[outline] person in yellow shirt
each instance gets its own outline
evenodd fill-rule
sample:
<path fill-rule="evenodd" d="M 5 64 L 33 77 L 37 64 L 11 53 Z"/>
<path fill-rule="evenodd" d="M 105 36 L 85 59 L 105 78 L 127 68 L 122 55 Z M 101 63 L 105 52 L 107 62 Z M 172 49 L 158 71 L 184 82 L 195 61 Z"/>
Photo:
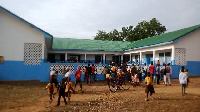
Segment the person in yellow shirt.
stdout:
<path fill-rule="evenodd" d="M 116 71 L 116 67 L 113 65 L 111 69 L 112 73 L 115 73 Z"/>
<path fill-rule="evenodd" d="M 118 86 L 121 82 L 122 81 L 126 80 L 125 79 L 125 74 L 122 70 L 121 68 L 118 73 L 117 71 L 117 78 Z M 125 82 L 124 81 L 124 83 L 125 83 Z"/>
<path fill-rule="evenodd" d="M 66 82 L 65 81 L 66 87 L 65 92 L 65 96 L 68 97 L 68 101 L 70 101 L 72 91 L 74 93 L 75 93 L 74 89 L 73 89 L 71 80 L 68 78 Z"/>
<path fill-rule="evenodd" d="M 108 70 L 106 66 L 105 66 L 103 70 L 103 74 L 104 74 L 106 80 L 107 69 Z"/>
<path fill-rule="evenodd" d="M 53 101 L 52 96 L 53 98 L 56 93 L 55 89 L 56 91 L 56 86 L 55 85 L 52 81 L 51 79 L 50 83 L 48 83 L 45 89 L 45 90 L 48 89 L 48 93 L 50 97 L 49 103 L 50 102 L 51 103 Z"/>
<path fill-rule="evenodd" d="M 157 64 L 158 65 L 160 65 L 160 61 L 158 59 Z"/>
<path fill-rule="evenodd" d="M 187 78 L 187 85 L 188 87 L 189 77 L 189 73 L 187 69 L 185 69 L 185 73 Z"/>
<path fill-rule="evenodd" d="M 149 101 L 148 96 L 149 92 L 150 93 L 150 97 L 153 93 L 155 93 L 152 80 L 151 79 L 150 74 L 148 73 L 146 78 L 145 79 L 146 86 L 145 93 L 147 93 L 147 99 L 144 100 Z"/>

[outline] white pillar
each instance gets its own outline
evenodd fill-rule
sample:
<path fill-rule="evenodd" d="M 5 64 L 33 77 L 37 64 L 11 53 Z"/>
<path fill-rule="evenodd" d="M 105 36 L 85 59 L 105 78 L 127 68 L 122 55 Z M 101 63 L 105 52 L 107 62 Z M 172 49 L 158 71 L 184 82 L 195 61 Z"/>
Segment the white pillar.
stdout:
<path fill-rule="evenodd" d="M 155 50 L 153 50 L 153 63 L 155 66 Z"/>
<path fill-rule="evenodd" d="M 106 64 L 105 55 L 104 53 L 103 56 L 103 64 Z"/>
<path fill-rule="evenodd" d="M 173 45 L 171 55 L 171 59 L 172 65 L 175 65 L 175 49 Z"/>
<path fill-rule="evenodd" d="M 87 59 L 86 58 L 86 53 L 85 56 L 85 63 Z"/>
<path fill-rule="evenodd" d="M 121 56 L 121 61 L 123 64 L 123 53 Z"/>
<path fill-rule="evenodd" d="M 164 52 L 164 61 L 165 65 L 166 63 L 165 60 L 166 62 L 165 57 L 165 50 Z"/>
<path fill-rule="evenodd" d="M 68 57 L 67 58 L 67 53 L 65 53 L 65 63 L 67 61 Z"/>
<path fill-rule="evenodd" d="M 142 52 L 140 52 L 140 62 L 139 62 L 141 66 L 142 62 Z"/>

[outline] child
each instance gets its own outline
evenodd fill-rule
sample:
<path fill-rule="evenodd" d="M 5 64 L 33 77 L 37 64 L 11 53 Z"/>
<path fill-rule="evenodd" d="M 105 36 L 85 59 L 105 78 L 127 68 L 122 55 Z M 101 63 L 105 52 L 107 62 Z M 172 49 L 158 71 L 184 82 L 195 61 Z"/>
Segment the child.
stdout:
<path fill-rule="evenodd" d="M 58 71 L 57 70 L 53 76 L 52 80 L 56 87 L 57 87 L 58 84 L 57 79 L 58 75 Z"/>
<path fill-rule="evenodd" d="M 61 105 L 60 104 L 60 99 L 62 95 L 63 98 L 66 106 L 67 103 L 65 97 L 65 90 L 66 86 L 63 78 L 61 81 L 62 82 L 58 84 L 58 88 L 59 94 L 57 106 Z"/>
<path fill-rule="evenodd" d="M 131 81 L 131 70 L 130 66 L 128 66 L 127 71 L 127 78 L 130 83 Z"/>
<path fill-rule="evenodd" d="M 184 71 L 184 67 L 182 67 L 181 73 L 179 75 L 179 81 L 182 86 L 182 95 L 186 94 L 185 93 L 185 89 L 187 82 L 187 77 Z"/>
<path fill-rule="evenodd" d="M 105 81 L 106 79 L 106 75 L 108 70 L 106 66 L 105 66 L 103 70 L 103 73 L 105 77 Z"/>
<path fill-rule="evenodd" d="M 135 74 L 134 79 L 134 83 L 137 85 L 135 86 L 139 86 L 139 79 L 138 74 Z"/>
<path fill-rule="evenodd" d="M 145 78 L 145 70 L 143 70 L 142 75 L 143 87 L 145 87 L 145 80 L 144 82 Z"/>
<path fill-rule="evenodd" d="M 66 98 L 67 96 L 69 101 L 70 101 L 71 93 L 71 92 L 75 93 L 75 92 L 72 87 L 72 83 L 70 79 L 71 78 L 67 78 L 67 81 L 65 82 L 66 86 L 65 92 Z"/>
<path fill-rule="evenodd" d="M 146 87 L 145 91 L 147 94 L 147 99 L 144 100 L 149 101 L 148 96 L 149 91 L 150 92 L 150 96 L 154 93 L 155 93 L 153 85 L 152 80 L 149 73 L 148 74 L 146 78 L 145 77 Z"/>
<path fill-rule="evenodd" d="M 45 91 L 48 87 L 48 93 L 50 97 L 49 103 L 50 101 L 50 104 L 53 100 L 52 101 L 52 96 L 55 97 L 53 96 L 57 93 L 55 92 L 56 88 L 55 85 L 52 81 L 51 79 L 50 83 L 48 83 L 45 89 Z"/>
<path fill-rule="evenodd" d="M 187 69 L 186 68 L 185 73 L 187 77 L 187 85 L 188 87 L 189 77 L 189 73 Z"/>

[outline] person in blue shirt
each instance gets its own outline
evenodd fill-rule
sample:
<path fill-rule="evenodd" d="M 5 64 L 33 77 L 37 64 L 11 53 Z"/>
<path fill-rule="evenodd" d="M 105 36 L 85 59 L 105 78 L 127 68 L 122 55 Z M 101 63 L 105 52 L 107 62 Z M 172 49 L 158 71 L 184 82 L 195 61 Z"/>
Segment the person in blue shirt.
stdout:
<path fill-rule="evenodd" d="M 143 70 L 142 75 L 143 86 L 144 88 L 146 84 L 144 80 L 145 80 L 146 75 L 145 72 L 146 74 L 145 70 Z"/>

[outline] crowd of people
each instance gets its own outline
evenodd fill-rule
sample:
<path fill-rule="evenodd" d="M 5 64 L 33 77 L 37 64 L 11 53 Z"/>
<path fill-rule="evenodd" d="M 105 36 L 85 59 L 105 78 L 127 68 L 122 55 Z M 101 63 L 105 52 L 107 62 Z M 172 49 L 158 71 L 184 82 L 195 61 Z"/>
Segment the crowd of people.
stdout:
<path fill-rule="evenodd" d="M 120 83 L 120 81 L 125 80 L 133 84 L 134 87 L 139 85 L 140 83 L 144 88 L 145 86 L 145 91 L 147 98 L 144 100 L 148 101 L 148 99 L 150 93 L 150 97 L 155 91 L 153 85 L 153 83 L 160 84 L 160 80 L 166 87 L 167 85 L 171 86 L 171 80 L 170 78 L 172 74 L 172 69 L 169 62 L 168 64 L 163 63 L 163 66 L 160 66 L 160 64 L 159 59 L 155 67 L 152 62 L 148 67 L 145 62 L 142 66 L 138 63 L 134 64 L 115 64 L 114 62 L 110 62 L 103 70 L 103 73 L 107 82 L 108 85 L 111 77 L 112 78 L 118 82 L 116 83 Z M 57 106 L 61 105 L 60 104 L 60 99 L 62 95 L 63 98 L 66 105 L 68 103 L 67 102 L 65 98 L 66 96 L 70 101 L 71 93 L 75 93 L 75 90 L 78 83 L 80 86 L 81 91 L 83 92 L 82 88 L 81 74 L 85 73 L 84 77 L 84 81 L 86 81 L 89 86 L 91 82 L 91 78 L 94 82 L 96 77 L 94 64 L 93 63 L 91 67 L 89 63 L 82 71 L 80 67 L 79 66 L 75 72 L 75 86 L 73 89 L 72 82 L 70 76 L 72 73 L 71 74 L 70 69 L 68 66 L 63 72 L 63 78 L 59 84 L 57 81 L 58 72 L 56 71 L 52 68 L 49 77 L 50 81 L 44 90 L 48 89 L 48 93 L 50 98 L 49 102 L 50 102 L 54 101 L 52 97 L 55 97 L 56 91 L 59 93 L 58 96 Z M 180 71 L 179 78 L 180 83 L 182 86 L 182 95 L 186 94 L 185 93 L 185 88 L 187 87 L 189 80 L 188 73 L 189 75 L 188 70 L 183 67 Z M 139 82 L 144 82 L 142 83 Z"/>
<path fill-rule="evenodd" d="M 119 65 L 119 63 L 116 67 L 116 64 L 113 62 L 108 65 L 108 67 L 105 67 L 103 71 L 104 74 L 107 81 L 107 85 L 108 84 L 110 83 L 108 82 L 110 78 L 116 78 L 119 83 L 120 79 L 120 78 L 127 77 L 124 79 L 126 79 L 134 85 L 132 86 L 139 86 L 140 83 L 138 82 L 143 82 L 143 87 L 147 87 L 145 89 L 146 94 L 147 92 L 147 98 L 144 100 L 148 101 L 148 95 L 150 92 L 150 96 L 154 93 L 155 93 L 153 85 L 153 83 L 160 84 L 161 81 L 166 87 L 167 85 L 171 86 L 172 66 L 171 68 L 170 63 L 166 64 L 164 62 L 162 66 L 161 67 L 159 60 L 158 60 L 155 66 L 152 61 L 151 63 L 148 67 L 146 63 L 142 64 L 144 65 L 139 65 L 139 63 L 131 64 L 133 65 L 128 64 L 122 65 L 124 64 Z M 182 95 L 186 94 L 185 93 L 185 88 L 188 84 L 189 80 L 188 70 L 183 67 L 182 68 L 184 72 L 183 73 L 181 69 L 180 72 L 179 77 L 179 81 L 182 86 Z"/>

